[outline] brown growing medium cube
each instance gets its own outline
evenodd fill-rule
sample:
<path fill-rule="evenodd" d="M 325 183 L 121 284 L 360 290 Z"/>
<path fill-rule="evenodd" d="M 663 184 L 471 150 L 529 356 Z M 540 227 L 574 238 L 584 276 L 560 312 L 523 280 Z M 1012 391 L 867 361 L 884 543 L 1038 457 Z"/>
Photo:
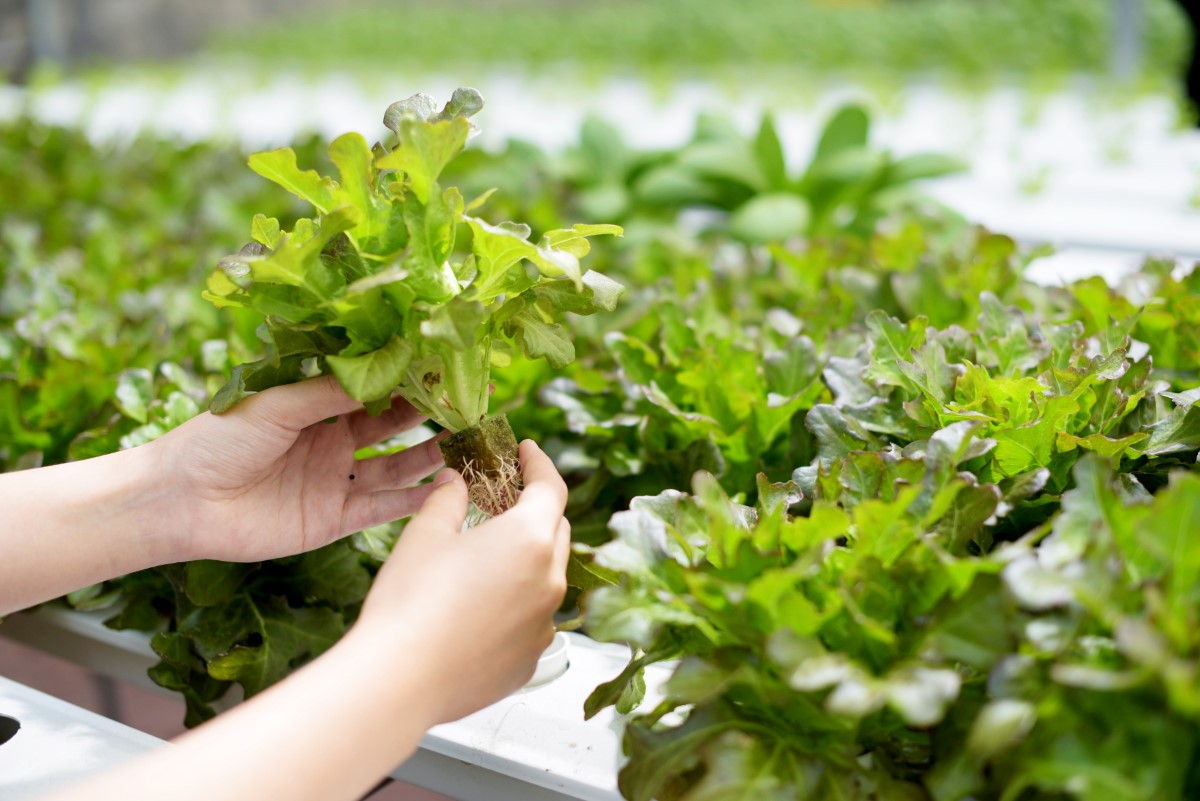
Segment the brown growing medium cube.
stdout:
<path fill-rule="evenodd" d="M 520 473 L 517 441 L 506 416 L 502 414 L 484 420 L 478 425 L 454 434 L 439 443 L 446 465 L 458 471 L 467 482 L 470 499 L 479 510 L 490 516 L 495 516 L 507 510 L 515 503 L 520 487 Z"/>

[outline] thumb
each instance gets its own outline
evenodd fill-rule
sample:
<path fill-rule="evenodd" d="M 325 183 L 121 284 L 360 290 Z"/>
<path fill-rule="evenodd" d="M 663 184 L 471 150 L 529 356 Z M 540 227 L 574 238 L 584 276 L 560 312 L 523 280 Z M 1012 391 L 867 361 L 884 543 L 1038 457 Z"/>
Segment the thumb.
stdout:
<path fill-rule="evenodd" d="M 363 405 L 347 395 L 334 376 L 321 376 L 291 384 L 276 386 L 255 394 L 231 410 L 230 414 L 240 413 L 258 415 L 287 429 L 298 431 L 323 420 L 339 416 L 359 408 Z"/>
<path fill-rule="evenodd" d="M 468 493 L 466 483 L 457 471 L 446 467 L 437 473 L 433 482 L 436 488 L 407 526 L 406 530 L 415 528 L 416 532 L 447 532 L 458 533 L 462 528 L 467 512 Z"/>

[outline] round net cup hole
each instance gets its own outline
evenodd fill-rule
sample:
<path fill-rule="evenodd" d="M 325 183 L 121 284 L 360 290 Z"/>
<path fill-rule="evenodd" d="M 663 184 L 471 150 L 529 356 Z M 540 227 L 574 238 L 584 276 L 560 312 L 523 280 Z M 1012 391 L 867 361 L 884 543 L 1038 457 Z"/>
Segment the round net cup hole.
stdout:
<path fill-rule="evenodd" d="M 0 746 L 12 739 L 20 729 L 20 723 L 14 719 L 0 714 Z"/>

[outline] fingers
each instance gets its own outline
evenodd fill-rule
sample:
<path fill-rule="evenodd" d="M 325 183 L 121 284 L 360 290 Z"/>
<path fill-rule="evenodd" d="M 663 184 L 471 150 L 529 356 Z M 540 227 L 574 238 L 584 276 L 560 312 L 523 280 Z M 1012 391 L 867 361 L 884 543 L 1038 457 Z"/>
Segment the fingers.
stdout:
<path fill-rule="evenodd" d="M 402 397 L 398 396 L 392 400 L 391 407 L 378 416 L 373 418 L 365 409 L 352 413 L 347 420 L 355 448 L 360 448 L 374 444 L 412 428 L 427 419 Z"/>
<path fill-rule="evenodd" d="M 551 646 L 557 633 L 554 623 L 551 621 L 548 626 L 543 628 L 541 639 L 539 643 L 539 649 L 538 653 L 539 657 L 547 649 Z M 533 672 L 536 673 L 536 661 Z"/>
<path fill-rule="evenodd" d="M 560 521 L 556 529 L 554 547 L 551 564 L 551 575 L 561 575 L 565 576 L 570 553 L 571 541 L 571 527 L 569 521 L 564 517 Z"/>
<path fill-rule="evenodd" d="M 229 414 L 256 414 L 287 429 L 298 431 L 323 420 L 341 415 L 359 408 L 362 404 L 348 396 L 333 376 L 322 376 L 292 384 L 278 386 L 256 393 L 234 408 Z"/>
<path fill-rule="evenodd" d="M 350 495 L 345 502 L 342 522 L 343 534 L 350 534 L 374 526 L 390 522 L 415 514 L 434 492 L 436 488 L 432 483 L 414 487 Z"/>
<path fill-rule="evenodd" d="M 531 440 L 526 440 L 520 443 L 519 453 L 521 462 L 524 486 L 517 505 L 524 507 L 537 506 L 536 514 L 552 520 L 562 517 L 567 501 L 567 487 L 550 458 Z"/>
<path fill-rule="evenodd" d="M 434 488 L 408 527 L 412 528 L 460 532 L 466 516 L 468 498 L 466 485 L 461 476 L 454 470 L 448 468 L 439 472 L 430 486 Z"/>
<path fill-rule="evenodd" d="M 426 477 L 444 464 L 441 451 L 436 442 L 431 440 L 412 447 L 398 453 L 360 460 L 355 463 L 352 491 L 358 493 L 370 493 L 407 487 Z"/>

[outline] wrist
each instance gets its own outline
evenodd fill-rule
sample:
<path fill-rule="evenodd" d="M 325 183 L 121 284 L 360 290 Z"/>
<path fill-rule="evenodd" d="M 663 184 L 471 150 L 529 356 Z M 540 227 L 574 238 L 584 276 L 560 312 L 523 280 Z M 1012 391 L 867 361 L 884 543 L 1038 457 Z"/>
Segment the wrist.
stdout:
<path fill-rule="evenodd" d="M 437 659 L 429 650 L 429 641 L 399 618 L 385 629 L 359 619 L 330 653 L 345 662 L 347 674 L 368 685 L 379 702 L 397 717 L 424 731 L 443 720 L 447 706 L 443 672 Z"/>
<path fill-rule="evenodd" d="M 188 559 L 183 536 L 186 526 L 186 518 L 173 475 L 157 442 L 64 466 L 73 471 L 80 484 L 68 498 L 63 511 L 71 528 L 81 531 L 92 530 L 105 541 L 107 552 L 122 563 L 112 565 L 113 575 Z"/>
<path fill-rule="evenodd" d="M 190 544 L 191 512 L 165 441 L 157 440 L 114 455 L 123 459 L 123 488 L 128 530 L 136 533 L 142 542 L 144 558 L 152 566 L 181 562 L 197 558 Z"/>
<path fill-rule="evenodd" d="M 183 558 L 178 532 L 183 523 L 173 511 L 174 488 L 160 466 L 158 449 L 146 447 L 49 467 L 0 475 L 0 538 L 21 536 L 21 546 L 6 558 L 0 574 L 0 614 L 33 605 L 97 582 Z"/>

